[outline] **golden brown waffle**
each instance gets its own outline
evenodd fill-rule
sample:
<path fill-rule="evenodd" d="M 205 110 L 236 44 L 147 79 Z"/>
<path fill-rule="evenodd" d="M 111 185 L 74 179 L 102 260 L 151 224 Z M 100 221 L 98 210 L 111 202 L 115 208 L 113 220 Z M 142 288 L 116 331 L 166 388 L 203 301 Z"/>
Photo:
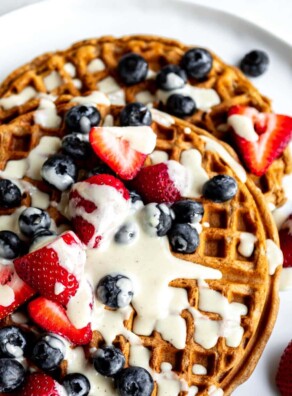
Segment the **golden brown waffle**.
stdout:
<path fill-rule="evenodd" d="M 278 283 L 280 270 L 278 266 L 274 275 L 270 276 L 266 252 L 266 240 L 270 239 L 278 245 L 278 234 L 262 194 L 248 176 L 246 183 L 241 182 L 230 166 L 221 159 L 217 153 L 206 151 L 202 136 L 212 137 L 203 130 L 182 120 L 173 118 L 173 125 L 165 126 L 153 121 L 152 126 L 157 135 L 157 150 L 166 151 L 170 158 L 179 161 L 182 150 L 196 148 L 202 155 L 204 168 L 210 177 L 219 174 L 227 174 L 235 177 L 238 183 L 238 193 L 234 199 L 225 203 L 214 203 L 203 198 L 199 200 L 204 204 L 205 211 L 202 224 L 209 223 L 209 227 L 204 226 L 200 238 L 200 245 L 194 254 L 182 255 L 174 254 L 183 259 L 220 270 L 223 275 L 222 279 L 207 281 L 209 287 L 227 297 L 228 301 L 241 303 L 247 305 L 248 313 L 241 320 L 241 324 L 244 329 L 244 334 L 239 346 L 235 348 L 228 347 L 224 338 L 220 337 L 214 348 L 206 349 L 194 341 L 193 336 L 196 324 L 188 310 L 181 313 L 187 324 L 187 341 L 185 350 L 179 350 L 163 339 L 156 330 L 150 337 L 141 337 L 143 345 L 151 351 L 150 367 L 155 371 L 160 372 L 161 363 L 169 362 L 179 377 L 185 379 L 189 386 L 198 386 L 198 395 L 208 395 L 208 389 L 213 385 L 223 390 L 225 395 L 229 395 L 241 383 L 247 379 L 252 372 L 272 331 L 278 308 Z M 64 122 L 60 130 L 45 130 L 33 123 L 33 112 L 18 117 L 12 124 L 0 126 L 0 144 L 1 148 L 0 169 L 4 169 L 8 160 L 25 158 L 44 135 L 62 136 L 64 132 Z M 251 258 L 242 257 L 238 251 L 240 232 L 251 232 L 258 238 Z M 171 286 L 187 288 L 190 305 L 199 310 L 199 293 L 197 281 L 179 279 L 172 282 Z M 74 103 L 68 103 L 69 96 L 62 96 L 57 107 L 59 115 L 63 115 Z M 122 336 L 118 336 L 114 343 L 120 347 L 128 360 L 130 343 Z M 84 349 L 89 357 L 89 347 L 96 347 L 104 343 L 101 334 L 96 330 L 92 344 Z M 100 109 L 104 114 L 111 113 L 117 125 L 120 108 L 114 106 Z M 197 375 L 192 373 L 193 363 L 203 364 L 207 369 L 207 375 Z M 50 205 L 49 213 L 59 224 L 63 221 L 55 206 Z M 43 191 L 48 191 L 48 187 L 43 182 L 30 181 Z M 220 315 L 209 312 L 202 313 L 214 320 L 220 320 Z M 126 323 L 127 329 L 132 330 L 134 315 Z M 51 199 L 58 201 L 59 194 L 50 190 Z M 236 158 L 236 156 L 230 147 L 222 143 L 226 150 Z M 66 373 L 67 362 L 62 363 L 62 375 Z M 31 204 L 28 196 L 23 201 L 24 206 Z M 2 208 L 1 216 L 14 210 L 5 211 Z M 4 323 L 11 323 L 11 317 Z M 153 396 L 157 394 L 156 386 Z M 152 163 L 148 158 L 147 163 Z"/>
<path fill-rule="evenodd" d="M 126 36 L 119 39 L 107 36 L 97 39 L 86 40 L 75 44 L 65 51 L 45 54 L 16 70 L 7 77 L 0 88 L 0 97 L 8 97 L 13 94 L 21 92 L 24 88 L 31 86 L 38 92 L 47 92 L 44 80 L 52 71 L 56 71 L 62 80 L 59 86 L 50 92 L 55 95 L 68 94 L 75 96 L 97 89 L 98 82 L 111 75 L 119 84 L 125 92 L 126 102 L 133 102 L 137 93 L 145 90 L 154 93 L 156 89 L 154 80 L 150 79 L 131 87 L 124 86 L 119 79 L 116 68 L 119 60 L 124 53 L 135 52 L 142 55 L 148 63 L 151 70 L 158 71 L 165 65 L 170 63 L 174 64 L 179 63 L 182 56 L 190 47 L 174 40 L 151 36 Z M 189 83 L 198 87 L 215 89 L 221 99 L 221 103 L 213 107 L 210 112 L 199 111 L 186 120 L 197 126 L 204 128 L 218 138 L 228 140 L 228 135 L 225 128 L 228 109 L 236 104 L 252 106 L 263 112 L 271 112 L 271 103 L 269 99 L 263 96 L 259 92 L 241 72 L 238 68 L 226 64 L 212 52 L 214 61 L 212 70 L 204 81 L 190 80 Z M 287 149 L 283 155 L 271 165 L 266 174 L 261 177 L 252 176 L 254 181 L 264 194 L 267 201 L 278 206 L 282 204 L 285 199 L 282 187 L 282 178 L 285 173 L 289 173 L 292 169 L 291 158 Z M 0 108 L 0 123 L 11 118 L 16 114 L 22 114 L 36 107 L 38 100 L 32 100 L 20 106 L 6 110 Z M 87 68 L 88 64 L 95 58 L 101 58 L 106 66 L 105 70 L 90 73 Z M 65 66 L 68 62 L 76 66 L 76 75 L 72 76 Z M 157 101 L 154 105 L 158 105 Z"/>

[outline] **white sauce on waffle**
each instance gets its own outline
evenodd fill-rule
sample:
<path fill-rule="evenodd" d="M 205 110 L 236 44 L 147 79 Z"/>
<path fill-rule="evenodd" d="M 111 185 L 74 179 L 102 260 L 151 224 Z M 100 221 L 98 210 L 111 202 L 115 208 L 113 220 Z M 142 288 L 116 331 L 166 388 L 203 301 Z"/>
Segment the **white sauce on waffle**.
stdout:
<path fill-rule="evenodd" d="M 101 58 L 97 58 L 90 61 L 87 66 L 87 71 L 90 73 L 94 73 L 99 72 L 105 70 L 106 67 L 104 63 Z"/>
<path fill-rule="evenodd" d="M 79 104 L 91 105 L 95 105 L 94 106 L 99 104 L 110 105 L 110 102 L 106 95 L 104 93 L 97 91 L 93 91 L 90 95 L 77 97 L 72 98 L 71 101 L 72 102 Z"/>
<path fill-rule="evenodd" d="M 248 258 L 249 257 L 253 254 L 255 243 L 257 240 L 256 236 L 254 234 L 246 232 L 241 232 L 240 235 L 239 240 L 240 238 L 240 243 L 238 246 L 238 250 L 241 255 Z"/>
<path fill-rule="evenodd" d="M 70 62 L 69 62 L 65 64 L 64 65 L 64 69 L 70 76 L 71 77 L 75 77 L 76 75 L 76 68 L 74 64 Z"/>
<path fill-rule="evenodd" d="M 209 179 L 208 174 L 202 166 L 202 158 L 201 154 L 198 150 L 194 149 L 190 149 L 188 150 L 184 150 L 181 155 L 180 162 L 185 168 L 187 171 L 187 186 L 183 193 L 183 196 L 188 197 L 194 198 L 198 198 L 202 196 L 202 190 L 203 186 Z"/>
<path fill-rule="evenodd" d="M 158 164 L 161 163 L 168 161 L 169 157 L 169 155 L 164 151 L 158 150 L 154 150 L 150 155 L 150 157 L 152 165 Z"/>
<path fill-rule="evenodd" d="M 50 74 L 43 78 L 44 83 L 46 88 L 49 93 L 63 84 L 63 81 L 60 75 L 57 71 L 52 71 Z"/>
<path fill-rule="evenodd" d="M 166 127 L 169 127 L 175 123 L 175 122 L 172 116 L 159 110 L 152 108 L 151 109 L 152 119 L 159 124 Z"/>
<path fill-rule="evenodd" d="M 259 140 L 259 136 L 255 131 L 252 119 L 246 116 L 238 114 L 235 114 L 228 117 L 228 125 L 230 125 L 233 129 L 233 130 L 237 135 L 250 142 L 255 142 Z"/>
<path fill-rule="evenodd" d="M 192 368 L 192 373 L 198 375 L 206 375 L 207 373 L 207 368 L 204 366 L 200 364 L 194 364 Z"/>
<path fill-rule="evenodd" d="M 283 264 L 283 254 L 280 248 L 276 245 L 274 241 L 267 239 L 266 242 L 266 255 L 268 260 L 269 268 L 269 274 L 272 275 L 275 273 L 277 267 Z"/>
<path fill-rule="evenodd" d="M 38 108 L 34 113 L 34 121 L 35 123 L 40 125 L 45 128 L 50 129 L 55 129 L 60 127 L 62 121 L 62 117 L 58 116 L 56 106 L 53 99 L 49 96 L 46 96 L 41 98 L 40 103 Z"/>
<path fill-rule="evenodd" d="M 24 104 L 37 96 L 37 91 L 32 87 L 29 86 L 25 88 L 18 94 L 13 94 L 8 97 L 3 97 L 5 98 L 0 99 L 0 105 L 4 110 L 8 110 L 11 109 L 16 106 L 20 106 Z"/>
<path fill-rule="evenodd" d="M 142 92 L 138 92 L 135 96 L 136 101 L 142 103 L 146 105 L 155 101 L 155 96 L 150 93 L 152 92 L 148 91 L 140 91 Z"/>

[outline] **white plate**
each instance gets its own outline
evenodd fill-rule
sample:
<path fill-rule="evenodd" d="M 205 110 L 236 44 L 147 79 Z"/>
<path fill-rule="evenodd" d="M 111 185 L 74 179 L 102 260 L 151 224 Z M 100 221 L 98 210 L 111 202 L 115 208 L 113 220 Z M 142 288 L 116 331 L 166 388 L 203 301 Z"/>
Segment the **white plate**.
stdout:
<path fill-rule="evenodd" d="M 236 64 L 245 53 L 254 48 L 266 50 L 269 54 L 271 61 L 269 71 L 263 76 L 254 80 L 255 85 L 265 94 L 274 99 L 274 110 L 292 115 L 292 75 L 291 71 L 292 59 L 292 49 L 289 45 L 262 29 L 244 20 L 221 11 L 211 9 L 185 2 L 166 0 L 51 0 L 23 8 L 0 18 L 0 51 L 1 55 L 0 80 L 19 65 L 44 52 L 64 48 L 76 40 L 108 34 L 117 35 L 137 33 L 155 34 L 179 39 L 187 43 L 209 47 L 227 62 Z M 261 394 L 267 396 L 278 395 L 274 383 L 274 378 L 281 353 L 292 337 L 292 323 L 290 319 L 292 311 L 292 292 L 281 293 L 281 305 L 279 315 L 274 332 L 252 377 L 235 391 L 234 395 L 241 396 Z"/>

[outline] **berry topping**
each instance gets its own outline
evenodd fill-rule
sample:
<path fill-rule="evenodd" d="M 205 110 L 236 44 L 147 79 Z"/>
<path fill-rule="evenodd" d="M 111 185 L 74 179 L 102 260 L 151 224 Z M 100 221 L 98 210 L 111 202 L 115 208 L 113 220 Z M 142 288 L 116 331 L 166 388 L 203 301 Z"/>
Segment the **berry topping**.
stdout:
<path fill-rule="evenodd" d="M 169 241 L 173 251 L 181 253 L 194 253 L 199 245 L 199 236 L 197 230 L 190 225 L 185 223 L 183 224 L 178 223 L 173 225 L 168 234 Z"/>
<path fill-rule="evenodd" d="M 8 393 L 12 392 L 21 386 L 24 381 L 25 376 L 25 372 L 24 367 L 17 361 L 12 359 L 4 358 L 0 360 L 0 392 Z"/>
<path fill-rule="evenodd" d="M 154 386 L 153 380 L 151 376 L 148 371 L 141 367 L 137 367 L 133 366 L 134 367 L 129 367 L 121 371 L 116 378 L 116 384 L 118 392 L 120 396 L 151 396 Z"/>
<path fill-rule="evenodd" d="M 290 342 L 282 354 L 276 377 L 276 384 L 282 396 L 291 396 L 292 392 L 292 378 L 291 374 L 292 368 L 292 341 L 290 341 Z"/>
<path fill-rule="evenodd" d="M 11 208 L 19 206 L 21 202 L 21 192 L 19 188 L 13 183 L 9 180 L 7 179 L 0 179 L 0 207 L 7 208 Z"/>
<path fill-rule="evenodd" d="M 93 361 L 96 371 L 104 376 L 109 377 L 114 376 L 120 372 L 123 368 L 125 364 L 125 358 L 120 349 L 116 348 L 112 346 L 106 346 L 96 351 Z"/>
<path fill-rule="evenodd" d="M 80 132 L 84 134 L 88 134 L 92 127 L 96 126 L 99 124 L 101 117 L 99 111 L 95 107 L 87 105 L 80 105 L 72 107 L 66 114 L 65 117 L 65 123 L 68 130 L 72 132 Z"/>
<path fill-rule="evenodd" d="M 62 385 L 63 385 L 68 395 L 69 396 L 86 396 L 89 394 L 91 386 L 89 381 L 85 375 L 78 373 L 71 373 L 73 374 L 69 374 L 64 377 Z"/>
<path fill-rule="evenodd" d="M 203 187 L 203 196 L 211 201 L 221 203 L 232 199 L 236 195 L 238 188 L 237 183 L 234 178 L 227 175 L 217 175 L 212 178 L 205 183 Z"/>
<path fill-rule="evenodd" d="M 267 113 L 259 113 L 256 109 L 249 107 L 238 105 L 230 108 L 228 115 L 228 122 L 232 127 L 234 132 L 233 134 L 234 142 L 243 161 L 250 172 L 258 176 L 262 176 L 267 170 L 274 160 L 280 156 L 292 138 L 292 117 Z"/>
<path fill-rule="evenodd" d="M 121 79 L 126 85 L 131 85 L 136 84 L 146 79 L 147 74 L 148 70 L 148 65 L 145 59 L 141 56 L 135 53 L 128 53 L 121 58 L 118 65 L 118 72 Z"/>
<path fill-rule="evenodd" d="M 203 79 L 208 75 L 212 68 L 213 60 L 212 56 L 209 51 L 202 48 L 194 48 L 187 51 L 182 58 L 181 63 L 181 67 L 186 71 L 188 76 L 199 80 Z"/>
<path fill-rule="evenodd" d="M 173 94 L 167 98 L 166 108 L 167 112 L 173 115 L 181 118 L 193 115 L 196 111 L 196 104 L 193 99 L 189 96 L 185 96 L 180 94 Z"/>
<path fill-rule="evenodd" d="M 177 65 L 173 65 L 171 64 L 162 68 L 156 77 L 156 83 L 158 87 L 159 88 L 163 90 L 169 91 L 170 90 L 182 88 L 185 84 L 187 80 L 187 76 L 185 71 Z"/>
<path fill-rule="evenodd" d="M 151 112 L 144 104 L 136 102 L 135 103 L 131 103 L 126 105 L 123 109 L 120 114 L 120 122 L 122 126 L 143 126 L 143 125 L 147 126 L 151 125 L 152 119 Z"/>
<path fill-rule="evenodd" d="M 245 55 L 243 59 L 241 60 L 240 67 L 243 72 L 247 75 L 253 77 L 257 77 L 265 73 L 268 68 L 269 64 L 269 58 L 266 52 L 259 50 L 253 50 Z"/>
<path fill-rule="evenodd" d="M 133 242 L 136 238 L 138 233 L 138 229 L 136 224 L 131 222 L 128 222 L 121 227 L 115 235 L 114 238 L 115 242 L 119 243 L 120 244 L 129 244 Z"/>
<path fill-rule="evenodd" d="M 45 335 L 36 343 L 32 351 L 31 357 L 34 362 L 37 366 L 43 370 L 47 371 L 54 370 L 58 367 L 63 360 L 65 355 L 65 344 L 58 338 L 52 335 Z"/>
<path fill-rule="evenodd" d="M 65 396 L 65 391 L 63 387 L 56 381 L 51 377 L 46 374 L 42 373 L 31 373 L 27 378 L 24 385 L 21 389 L 21 396 Z"/>
<path fill-rule="evenodd" d="M 19 358 L 23 356 L 27 345 L 27 341 L 25 335 L 18 327 L 14 326 L 8 326 L 0 329 L 0 357 Z"/>
<path fill-rule="evenodd" d="M 146 231 L 149 235 L 154 236 L 165 236 L 170 229 L 172 224 L 172 214 L 170 210 L 167 205 L 163 203 L 159 204 L 155 203 L 151 203 L 146 205 L 143 209 L 143 224 Z"/>
<path fill-rule="evenodd" d="M 19 256 L 21 252 L 22 248 L 22 243 L 18 236 L 18 235 L 13 232 L 4 230 L 5 231 L 0 231 L 0 258 L 2 258 L 10 260 L 15 258 Z"/>
<path fill-rule="evenodd" d="M 91 152 L 91 148 L 89 142 L 82 139 L 79 134 L 75 133 L 71 133 L 73 134 L 66 135 L 62 140 L 62 151 L 66 154 L 77 160 L 85 160 L 90 153 Z"/>
<path fill-rule="evenodd" d="M 182 223 L 195 223 L 200 222 L 204 213 L 204 209 L 202 204 L 198 202 L 191 200 L 182 200 L 174 203 L 171 207 L 171 208 L 174 213 L 175 217 L 175 222 Z"/>
<path fill-rule="evenodd" d="M 45 161 L 42 167 L 41 171 L 41 175 L 44 180 L 50 185 L 61 191 L 64 191 L 70 187 L 76 181 L 77 177 L 77 168 L 73 160 L 69 156 L 61 154 L 55 154 Z"/>
<path fill-rule="evenodd" d="M 123 275 L 114 275 L 107 275 L 100 280 L 97 287 L 97 296 L 100 301 L 105 305 L 111 308 L 122 308 L 128 306 L 131 302 L 133 295 L 133 288 L 132 281 L 127 277 Z"/>
<path fill-rule="evenodd" d="M 292 240 L 291 225 L 292 215 L 290 215 L 288 219 L 284 224 L 280 230 L 279 233 L 280 243 L 281 249 L 283 253 L 284 258 L 283 265 L 284 268 L 292 267 L 292 250 L 291 248 L 292 244 Z"/>
<path fill-rule="evenodd" d="M 51 220 L 48 213 L 41 209 L 33 207 L 29 207 L 24 210 L 21 214 L 19 218 L 19 227 L 22 233 L 27 236 L 31 236 L 38 232 L 39 230 L 44 229 L 49 229 L 51 224 Z"/>
<path fill-rule="evenodd" d="M 130 197 L 132 204 L 134 204 L 139 201 L 143 202 L 142 201 L 142 198 L 136 191 L 132 190 L 130 192 Z"/>

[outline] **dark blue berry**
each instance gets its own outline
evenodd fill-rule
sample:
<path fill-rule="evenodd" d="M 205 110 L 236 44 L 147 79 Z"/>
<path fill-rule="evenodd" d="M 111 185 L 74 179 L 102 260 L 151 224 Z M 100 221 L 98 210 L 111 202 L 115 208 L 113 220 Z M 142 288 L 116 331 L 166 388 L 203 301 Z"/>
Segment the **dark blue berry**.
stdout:
<path fill-rule="evenodd" d="M 143 210 L 143 224 L 146 231 L 149 235 L 154 236 L 163 236 L 167 234 L 171 227 L 172 223 L 172 214 L 168 206 L 163 203 L 159 204 L 155 203 L 150 203 L 145 206 Z"/>
<path fill-rule="evenodd" d="M 45 161 L 41 170 L 41 175 L 44 180 L 49 184 L 59 190 L 64 191 L 73 185 L 77 178 L 77 168 L 72 158 L 66 155 L 60 154 L 55 154 Z"/>
<path fill-rule="evenodd" d="M 116 385 L 118 392 L 120 396 L 150 396 L 152 393 L 154 387 L 154 383 L 152 378 L 148 371 L 141 367 L 137 367 L 133 366 L 122 370 L 116 378 Z"/>
<path fill-rule="evenodd" d="M 121 58 L 118 65 L 118 72 L 121 79 L 126 85 L 131 85 L 136 84 L 146 79 L 147 74 L 148 70 L 148 65 L 145 59 L 141 56 L 135 53 L 128 53 Z"/>
<path fill-rule="evenodd" d="M 7 208 L 11 208 L 19 206 L 21 202 L 21 192 L 19 188 L 13 183 L 9 180 L 7 179 L 0 179 L 0 207 Z"/>
<path fill-rule="evenodd" d="M 194 253 L 197 248 L 199 244 L 199 236 L 197 230 L 190 225 L 186 223 L 180 224 L 182 223 L 175 223 L 171 229 L 168 234 L 169 241 L 173 251 L 181 253 Z"/>
<path fill-rule="evenodd" d="M 166 107 L 167 112 L 175 116 L 183 118 L 184 117 L 193 115 L 196 111 L 196 104 L 194 100 L 189 96 L 185 96 L 180 94 L 174 94 L 170 96 L 169 96 L 167 100 Z"/>
<path fill-rule="evenodd" d="M 204 213 L 204 209 L 202 204 L 198 202 L 190 200 L 182 200 L 174 203 L 171 207 L 174 213 L 175 217 L 175 222 L 182 223 L 193 223 L 197 222 L 201 220 Z"/>
<path fill-rule="evenodd" d="M 217 175 L 205 183 L 203 187 L 203 196 L 208 199 L 214 202 L 218 202 L 218 203 L 227 201 L 232 199 L 236 195 L 238 188 L 237 183 L 234 178 L 227 175 Z"/>
<path fill-rule="evenodd" d="M 211 53 L 205 49 L 201 48 L 194 48 L 187 51 L 182 58 L 181 62 L 181 66 L 186 72 L 188 76 L 199 80 L 203 79 L 208 75 L 212 68 L 213 63 L 213 59 Z"/>
<path fill-rule="evenodd" d="M 19 256 L 21 252 L 22 248 L 22 242 L 17 235 L 13 232 L 4 230 L 5 231 L 0 231 L 0 258 L 2 258 L 10 260 L 15 258 Z"/>
<path fill-rule="evenodd" d="M 80 135 L 76 133 L 71 133 L 73 134 L 66 135 L 62 140 L 62 151 L 73 158 L 79 160 L 86 159 L 88 155 L 89 155 L 91 151 L 91 147 L 89 142 L 82 139 Z"/>
<path fill-rule="evenodd" d="M 247 75 L 253 77 L 257 77 L 265 73 L 269 65 L 269 58 L 266 52 L 259 50 L 253 50 L 245 55 L 243 59 L 241 60 L 240 67 L 243 72 Z"/>
<path fill-rule="evenodd" d="M 68 396 L 87 396 L 89 393 L 91 388 L 90 383 L 86 376 L 82 374 L 78 373 L 73 373 L 65 376 L 62 383 L 67 392 Z"/>
<path fill-rule="evenodd" d="M 107 166 L 106 164 L 102 163 L 96 166 L 88 172 L 88 177 L 89 177 L 100 174 L 104 174 L 115 175 L 115 174 L 112 169 Z"/>
<path fill-rule="evenodd" d="M 88 134 L 92 127 L 97 126 L 99 123 L 101 118 L 100 113 L 95 107 L 88 105 L 80 105 L 72 107 L 66 114 L 65 117 L 65 123 L 68 130 L 72 132 L 80 132 L 86 134 Z"/>
<path fill-rule="evenodd" d="M 149 109 L 143 104 L 138 102 L 134 102 L 129 104 L 124 107 L 120 114 L 120 122 L 122 126 L 141 126 L 145 125 L 147 126 L 151 125 L 152 119 L 151 113 Z"/>
<path fill-rule="evenodd" d="M 125 364 L 125 358 L 120 349 L 116 348 L 112 346 L 107 346 L 97 350 L 93 360 L 94 366 L 97 372 L 103 375 L 108 377 L 115 376 L 118 372 L 122 370 Z"/>
<path fill-rule="evenodd" d="M 132 190 L 130 192 L 130 197 L 132 204 L 135 204 L 137 201 L 141 201 L 142 203 L 142 198 L 136 191 Z"/>
<path fill-rule="evenodd" d="M 23 211 L 19 217 L 19 227 L 22 233 L 27 236 L 31 236 L 38 232 L 39 230 L 44 229 L 49 229 L 51 224 L 51 220 L 49 214 L 45 211 L 39 208 L 29 207 Z"/>
<path fill-rule="evenodd" d="M 31 357 L 34 362 L 37 366 L 43 370 L 48 370 L 46 371 L 54 370 L 58 367 L 64 358 L 65 352 L 65 344 L 58 338 L 54 336 L 50 335 L 45 335 L 36 343 L 32 351 L 32 355 Z"/>
<path fill-rule="evenodd" d="M 182 88 L 185 84 L 187 80 L 187 76 L 185 71 L 177 65 L 171 65 L 164 66 L 156 76 L 156 83 L 158 87 L 159 88 L 163 90 L 169 91 L 170 90 Z"/>
<path fill-rule="evenodd" d="M 117 232 L 114 237 L 115 242 L 121 244 L 129 244 L 133 242 L 137 236 L 138 230 L 137 226 L 135 223 L 129 222 L 120 227 L 120 228 Z"/>
<path fill-rule="evenodd" d="M 133 286 L 131 280 L 127 277 L 123 275 L 108 275 L 102 278 L 99 282 L 97 289 L 97 295 L 100 301 L 105 305 L 112 308 L 122 308 L 128 306 L 131 302 L 133 295 Z"/>
<path fill-rule="evenodd" d="M 25 377 L 25 370 L 23 366 L 16 360 L 11 359 L 7 358 L 2 358 L 4 359 L 0 359 L 0 393 L 2 392 L 7 393 L 12 392 L 18 388 L 23 384 Z"/>
<path fill-rule="evenodd" d="M 16 326 L 8 326 L 0 329 L 0 357 L 19 358 L 23 356 L 27 346 L 27 342 L 25 334 Z"/>

